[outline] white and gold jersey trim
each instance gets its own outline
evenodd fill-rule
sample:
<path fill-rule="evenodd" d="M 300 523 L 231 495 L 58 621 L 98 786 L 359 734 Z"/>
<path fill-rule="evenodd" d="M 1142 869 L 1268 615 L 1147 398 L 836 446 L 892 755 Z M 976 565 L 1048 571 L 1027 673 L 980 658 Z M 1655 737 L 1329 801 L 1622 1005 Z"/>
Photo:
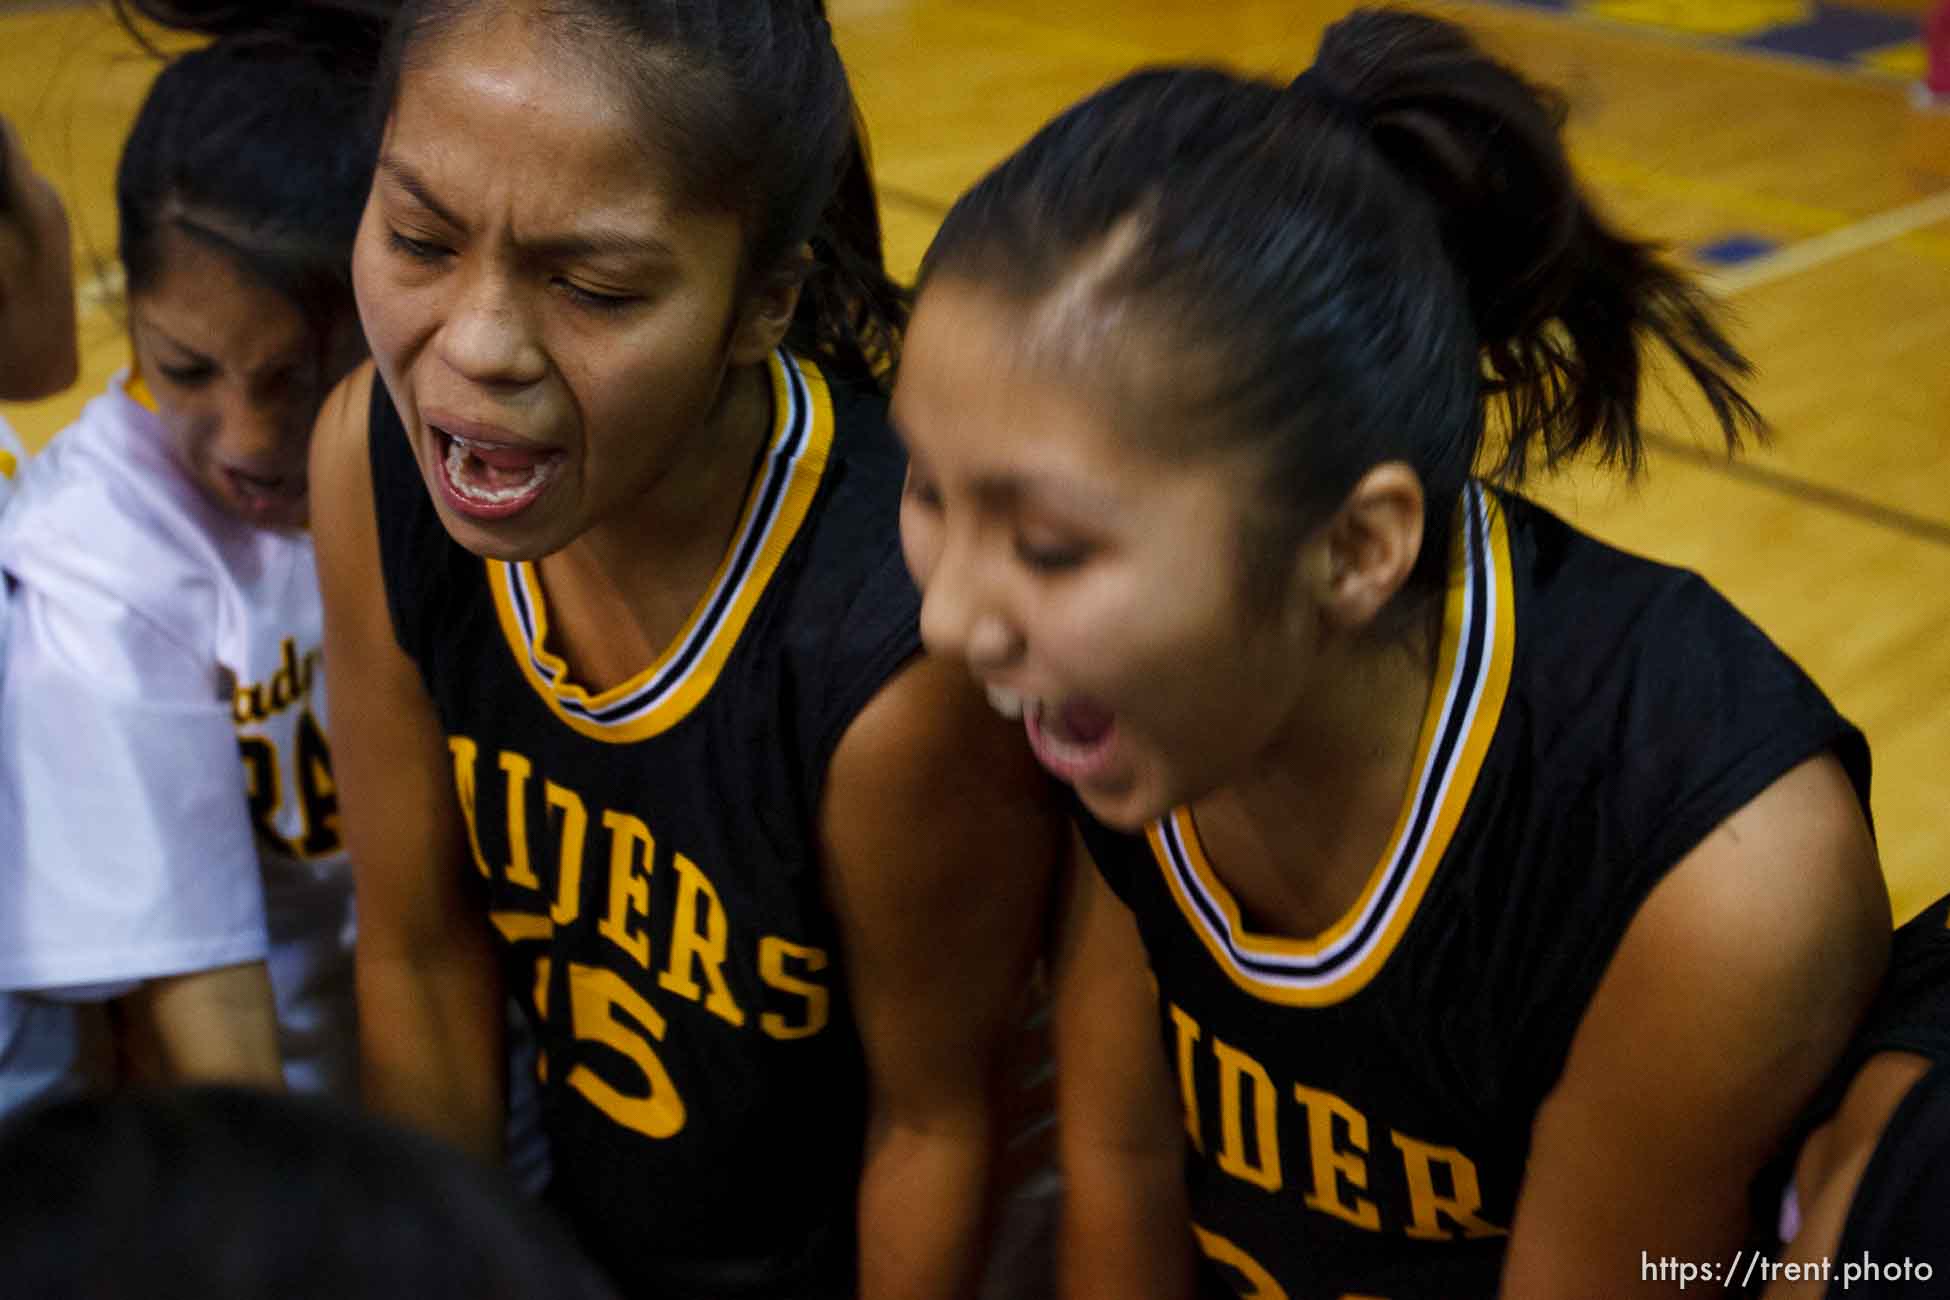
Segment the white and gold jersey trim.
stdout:
<path fill-rule="evenodd" d="M 570 680 L 566 663 L 548 647 L 549 614 L 532 564 L 487 560 L 489 585 L 509 647 L 528 682 L 558 718 L 584 736 L 613 743 L 631 743 L 657 735 L 684 719 L 710 691 L 774 573 L 805 520 L 826 468 L 835 430 L 831 396 L 817 367 L 779 350 L 769 362 L 775 416 L 773 434 L 724 559 L 681 632 L 655 663 L 617 687 L 594 695 Z"/>
<path fill-rule="evenodd" d="M 1187 806 L 1154 821 L 1146 833 L 1156 860 L 1181 911 L 1221 969 L 1243 990 L 1261 999 L 1289 1006 L 1329 1006 L 1356 994 L 1379 972 L 1409 924 L 1451 841 L 1491 743 L 1509 686 L 1516 638 L 1508 528 L 1501 509 L 1480 484 L 1472 482 L 1463 494 L 1452 539 L 1450 578 L 1434 689 L 1423 721 L 1411 786 L 1383 855 L 1352 908 L 1331 928 L 1305 941 L 1249 932 L 1236 901 L 1211 868 Z"/>

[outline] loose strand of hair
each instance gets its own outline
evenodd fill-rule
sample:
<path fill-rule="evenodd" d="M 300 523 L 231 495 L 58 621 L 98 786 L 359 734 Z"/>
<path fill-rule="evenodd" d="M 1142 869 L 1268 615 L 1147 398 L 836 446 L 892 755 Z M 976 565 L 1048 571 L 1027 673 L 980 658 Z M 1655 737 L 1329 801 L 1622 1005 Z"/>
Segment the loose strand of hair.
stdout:
<path fill-rule="evenodd" d="M 880 215 L 864 128 L 856 114 L 852 140 L 834 193 L 812 238 L 813 266 L 804 288 L 796 321 L 800 345 L 843 375 L 887 389 L 891 384 L 912 301 L 912 290 L 896 281 L 886 270 Z"/>

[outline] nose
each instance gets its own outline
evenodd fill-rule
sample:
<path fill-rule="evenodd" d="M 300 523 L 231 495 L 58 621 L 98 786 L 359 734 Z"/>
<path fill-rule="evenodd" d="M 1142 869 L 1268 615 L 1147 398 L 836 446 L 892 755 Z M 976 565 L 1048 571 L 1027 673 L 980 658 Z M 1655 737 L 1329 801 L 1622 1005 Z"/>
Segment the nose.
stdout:
<path fill-rule="evenodd" d="M 1021 656 L 1025 643 L 1018 624 L 1010 610 L 1004 583 L 982 557 L 978 538 L 946 539 L 921 578 L 923 597 L 919 624 L 923 640 L 931 653 L 963 659 L 977 673 L 998 671 L 1011 665 Z"/>
<path fill-rule="evenodd" d="M 301 453 L 309 438 L 312 408 L 298 391 L 305 385 L 283 380 L 267 385 L 230 384 L 223 387 L 217 403 L 218 441 L 224 460 L 247 472 L 274 476 L 291 471 L 295 452 Z"/>
<path fill-rule="evenodd" d="M 456 373 L 478 384 L 500 387 L 526 385 L 540 380 L 546 371 L 546 355 L 516 283 L 498 268 L 483 268 L 464 281 L 438 339 L 440 356 Z"/>

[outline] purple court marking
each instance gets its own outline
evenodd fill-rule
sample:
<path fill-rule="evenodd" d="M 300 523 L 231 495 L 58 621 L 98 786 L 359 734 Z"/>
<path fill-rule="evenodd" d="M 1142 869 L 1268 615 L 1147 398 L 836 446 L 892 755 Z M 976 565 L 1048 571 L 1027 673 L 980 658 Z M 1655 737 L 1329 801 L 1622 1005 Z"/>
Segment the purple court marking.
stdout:
<path fill-rule="evenodd" d="M 1617 30 L 1636 30 L 1655 37 L 1681 40 L 1732 50 L 1742 50 L 1811 61 L 1857 73 L 1879 76 L 1884 74 L 1864 62 L 1865 55 L 1921 39 L 1921 21 L 1917 16 L 1886 13 L 1845 4 L 1821 3 L 1813 4 L 1813 16 L 1805 21 L 1785 23 L 1748 36 L 1729 39 L 1712 37 L 1651 23 L 1608 22 L 1582 0 L 1478 0 L 1501 7 L 1526 9 L 1586 18 Z"/>
<path fill-rule="evenodd" d="M 1693 257 L 1699 262 L 1720 267 L 1730 267 L 1751 261 L 1774 251 L 1779 247 L 1778 242 L 1757 236 L 1739 234 L 1726 237 L 1691 250 Z"/>
<path fill-rule="evenodd" d="M 1859 56 L 1873 50 L 1917 39 L 1920 34 L 1920 20 L 1914 16 L 1904 16 L 1824 4 L 1819 6 L 1813 21 L 1776 28 L 1739 42 L 1745 47 L 1848 64 Z"/>

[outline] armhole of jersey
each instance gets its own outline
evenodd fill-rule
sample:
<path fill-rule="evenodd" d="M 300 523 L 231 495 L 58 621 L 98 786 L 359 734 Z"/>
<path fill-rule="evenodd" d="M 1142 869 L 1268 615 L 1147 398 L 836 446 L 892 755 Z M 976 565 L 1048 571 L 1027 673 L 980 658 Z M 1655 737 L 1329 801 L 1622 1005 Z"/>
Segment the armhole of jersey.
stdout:
<path fill-rule="evenodd" d="M 1805 727 L 1747 750 L 1704 786 L 1649 844 L 1639 861 L 1625 866 L 1627 882 L 1602 925 L 1583 948 L 1585 957 L 1568 970 L 1563 986 L 1575 1011 L 1566 1035 L 1541 1066 L 1539 1102 L 1557 1083 L 1577 1032 L 1629 928 L 1651 893 L 1715 828 L 1800 763 L 1824 753 L 1835 753 L 1845 767 L 1867 814 L 1866 743 L 1858 730 L 1826 706 L 1821 714 L 1810 714 Z M 1860 763 L 1850 757 L 1851 749 L 1860 753 Z"/>
<path fill-rule="evenodd" d="M 1090 814 L 1073 788 L 1065 785 L 1063 789 L 1070 819 L 1089 854 L 1094 869 L 1117 898 L 1135 914 L 1137 910 L 1131 895 L 1130 863 L 1132 854 L 1141 851 L 1143 860 L 1148 866 L 1151 856 L 1149 844 L 1140 836 L 1125 836 L 1102 825 Z"/>
<path fill-rule="evenodd" d="M 823 693 L 811 757 L 815 781 L 814 808 L 822 796 L 825 774 L 842 739 L 856 717 L 904 665 L 922 653 L 917 618 L 905 615 L 888 616 L 888 607 L 914 609 L 907 603 L 883 599 L 889 589 L 900 591 L 908 585 L 903 559 L 897 547 L 861 587 L 847 619 L 847 639 L 863 649 L 844 660 L 852 672 Z"/>
<path fill-rule="evenodd" d="M 830 678 L 801 722 L 805 727 L 809 805 L 817 816 L 831 759 L 855 718 L 907 663 L 922 653 L 918 622 L 919 602 L 897 540 L 899 475 L 886 487 L 879 459 L 895 446 L 885 423 L 885 399 L 845 382 L 828 382 L 834 425 L 833 448 L 822 491 L 827 499 L 814 509 L 873 509 L 871 495 L 876 489 L 895 493 L 894 508 L 887 510 L 885 536 L 872 536 L 870 545 L 886 545 L 878 564 L 865 574 L 846 607 L 835 646 L 844 652 L 828 661 L 841 675 Z M 821 555 L 808 555 L 809 572 L 800 580 L 820 581 Z M 817 548 L 829 534 L 821 527 L 804 539 Z"/>

